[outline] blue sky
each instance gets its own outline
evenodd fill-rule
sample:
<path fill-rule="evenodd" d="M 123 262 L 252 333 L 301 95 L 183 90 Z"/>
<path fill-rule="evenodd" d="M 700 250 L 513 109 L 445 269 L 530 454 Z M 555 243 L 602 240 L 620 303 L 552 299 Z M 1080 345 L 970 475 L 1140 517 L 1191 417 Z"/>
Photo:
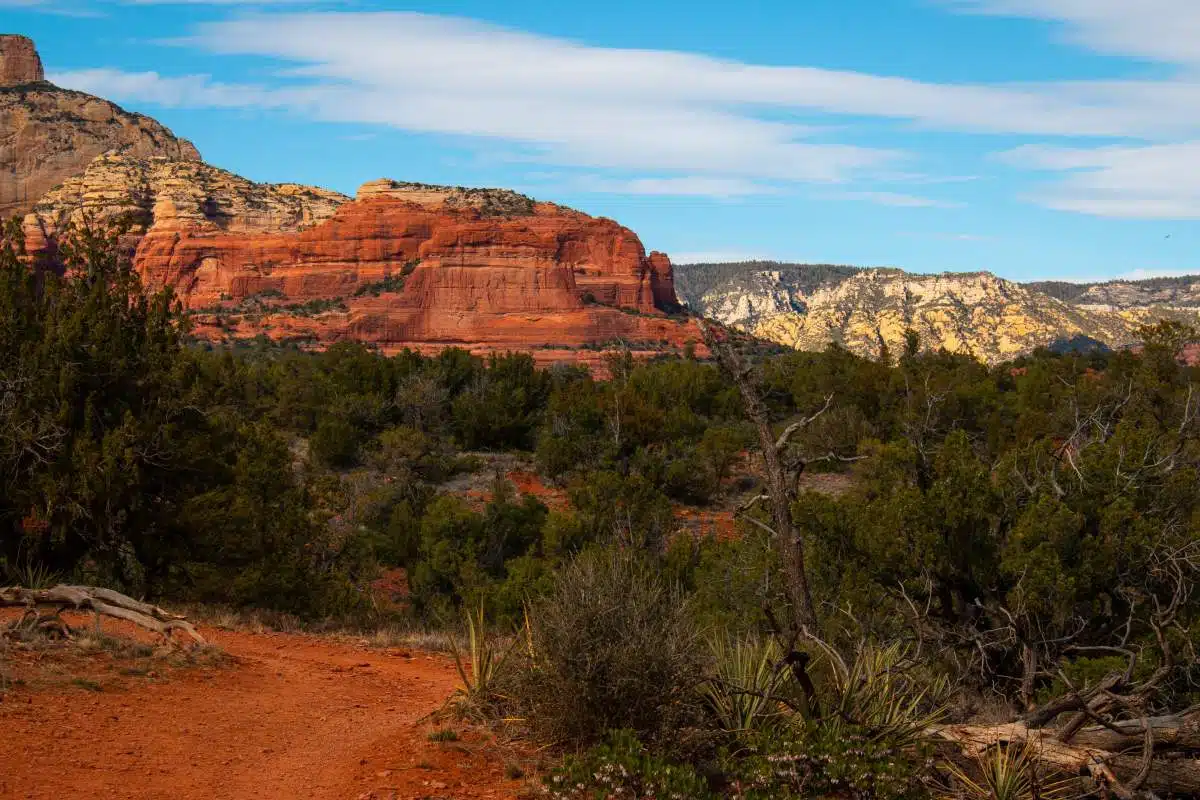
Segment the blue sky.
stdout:
<path fill-rule="evenodd" d="M 0 0 L 0 30 L 34 37 L 53 82 L 104 96 L 157 118 L 195 143 L 208 161 L 256 180 L 308 182 L 352 194 L 360 183 L 380 177 L 464 185 L 504 186 L 619 220 L 675 260 L 760 258 L 899 266 L 918 271 L 987 269 L 1015 279 L 1076 279 L 1200 272 L 1200 3 L 1195 0 L 757 0 L 738 5 L 653 0 L 573 4 L 545 0 L 317 3 L 289 0 L 256 3 L 138 0 Z"/>

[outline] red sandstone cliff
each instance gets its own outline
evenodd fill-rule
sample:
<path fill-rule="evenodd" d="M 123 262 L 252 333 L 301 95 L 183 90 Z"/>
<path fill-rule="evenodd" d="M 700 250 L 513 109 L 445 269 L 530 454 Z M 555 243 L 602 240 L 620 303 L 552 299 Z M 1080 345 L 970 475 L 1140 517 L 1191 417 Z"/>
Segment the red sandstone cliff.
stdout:
<path fill-rule="evenodd" d="M 31 249 L 51 250 L 57 233 L 70 221 L 124 218 L 136 221 L 130 236 L 136 265 L 150 287 L 172 286 L 195 315 L 201 335 L 216 339 L 243 338 L 259 334 L 323 344 L 349 338 L 377 343 L 386 350 L 457 345 L 480 351 L 516 349 L 533 351 L 542 360 L 589 360 L 590 347 L 622 340 L 637 350 L 675 349 L 698 336 L 691 326 L 665 316 L 676 305 L 670 263 L 664 254 L 647 254 L 635 233 L 614 222 L 503 190 L 476 190 L 382 181 L 365 184 L 354 201 L 331 192 L 292 185 L 259 185 L 199 162 L 150 160 L 110 153 L 95 160 L 86 171 L 46 195 L 24 222 Z"/>

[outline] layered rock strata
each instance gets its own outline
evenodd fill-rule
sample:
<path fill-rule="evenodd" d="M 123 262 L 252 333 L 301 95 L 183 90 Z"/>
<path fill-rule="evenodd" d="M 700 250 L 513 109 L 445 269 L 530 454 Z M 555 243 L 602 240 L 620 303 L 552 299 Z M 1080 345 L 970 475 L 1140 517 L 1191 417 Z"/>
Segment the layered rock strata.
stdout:
<path fill-rule="evenodd" d="M 147 117 L 125 111 L 113 103 L 87 94 L 60 88 L 45 81 L 40 57 L 29 38 L 0 34 L 0 219 L 26 214 L 49 189 L 82 172 L 94 158 L 111 150 L 142 158 L 159 156 L 172 159 L 199 160 L 199 154 L 191 142 L 175 137 L 166 127 Z"/>
<path fill-rule="evenodd" d="M 68 222 L 124 220 L 132 225 L 128 234 L 136 265 L 149 287 L 172 286 L 194 315 L 199 333 L 212 338 L 244 338 L 260 334 L 321 344 L 348 339 L 377 343 L 387 350 L 458 345 L 479 350 L 541 350 L 542 360 L 589 360 L 569 353 L 619 341 L 639 350 L 673 349 L 698 336 L 695 328 L 665 315 L 675 304 L 671 265 L 665 255 L 646 252 L 635 234 L 614 222 L 503 190 L 467 189 L 381 180 L 365 184 L 354 199 L 308 186 L 256 184 L 200 162 L 142 159 L 114 152 L 95 159 L 83 173 L 47 194 L 24 220 L 30 249 L 49 253 Z"/>

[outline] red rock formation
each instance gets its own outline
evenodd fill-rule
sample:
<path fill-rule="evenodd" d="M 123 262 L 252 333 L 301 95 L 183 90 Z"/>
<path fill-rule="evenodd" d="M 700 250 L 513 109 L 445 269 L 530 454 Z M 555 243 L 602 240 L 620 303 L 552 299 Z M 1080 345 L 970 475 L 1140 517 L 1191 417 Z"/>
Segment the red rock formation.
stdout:
<path fill-rule="evenodd" d="M 198 162 L 143 161 L 110 155 L 98 159 L 85 173 L 44 198 L 25 222 L 29 242 L 49 247 L 62 223 L 82 213 L 94 219 L 140 213 L 135 262 L 150 287 L 172 286 L 196 316 L 200 334 L 213 338 L 249 337 L 263 332 L 274 338 L 299 338 L 322 344 L 349 338 L 377 343 L 389 352 L 408 346 L 424 349 L 454 345 L 480 351 L 532 350 L 540 361 L 593 360 L 587 348 L 620 340 L 641 351 L 673 349 L 699 337 L 695 328 L 665 316 L 676 304 L 669 260 L 662 254 L 647 255 L 635 233 L 613 222 L 502 190 L 468 190 L 380 181 L 363 186 L 356 201 L 305 187 L 256 185 Z"/>
<path fill-rule="evenodd" d="M 14 35 L 0 35 L 0 88 L 43 81 L 45 77 L 41 60 L 33 41 L 24 36 Z"/>

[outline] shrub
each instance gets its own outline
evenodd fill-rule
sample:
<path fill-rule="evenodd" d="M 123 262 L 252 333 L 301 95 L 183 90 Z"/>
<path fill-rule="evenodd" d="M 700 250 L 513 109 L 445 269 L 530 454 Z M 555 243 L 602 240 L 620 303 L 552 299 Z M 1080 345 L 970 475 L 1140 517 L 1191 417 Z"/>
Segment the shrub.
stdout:
<path fill-rule="evenodd" d="M 923 761 L 899 749 L 894 743 L 853 726 L 812 726 L 759 735 L 751 744 L 750 754 L 731 761 L 729 774 L 736 789 L 732 796 L 746 800 L 797 800 L 829 796 L 859 800 L 911 800 L 931 796 L 924 782 Z"/>
<path fill-rule="evenodd" d="M 512 693 L 534 733 L 547 740 L 585 744 L 597 741 L 610 729 L 630 729 L 650 743 L 660 743 L 698 716 L 698 698 L 695 688 L 704 664 L 700 635 L 690 620 L 686 603 L 631 555 L 610 551 L 591 551 L 580 556 L 558 576 L 551 594 L 531 606 L 528 657 L 513 679 Z"/>
<path fill-rule="evenodd" d="M 690 800 L 703 800 L 714 797 L 704 779 L 691 766 L 671 764 L 650 754 L 631 731 L 612 731 L 604 743 L 596 746 L 579 756 L 568 756 L 560 767 L 545 778 L 546 796 L 559 800 L 588 800 L 615 797 L 638 798 L 678 798 Z"/>
<path fill-rule="evenodd" d="M 345 467 L 352 466 L 357 462 L 359 432 L 353 425 L 341 419 L 330 417 L 321 420 L 310 440 L 310 453 L 320 464 L 330 467 Z"/>

